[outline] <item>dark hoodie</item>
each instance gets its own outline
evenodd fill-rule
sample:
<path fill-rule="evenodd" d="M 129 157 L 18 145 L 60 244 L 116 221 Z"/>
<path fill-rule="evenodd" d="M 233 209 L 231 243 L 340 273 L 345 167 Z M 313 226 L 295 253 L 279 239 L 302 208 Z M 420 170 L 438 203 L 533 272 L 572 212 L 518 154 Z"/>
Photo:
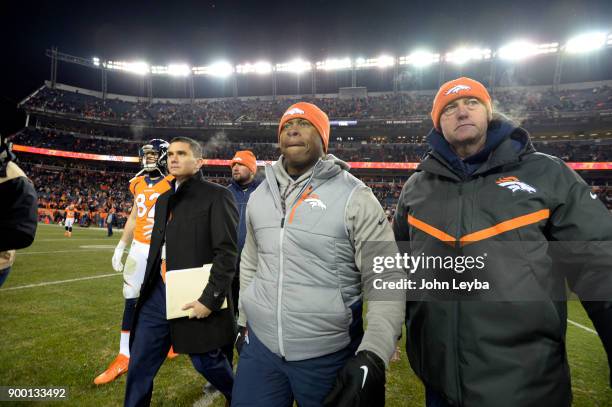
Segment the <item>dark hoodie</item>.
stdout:
<path fill-rule="evenodd" d="M 487 131 L 485 146 L 482 150 L 475 154 L 464 159 L 459 158 L 453 149 L 441 133 L 434 128 L 430 132 L 428 136 L 428 143 L 431 149 L 444 158 L 451 166 L 455 170 L 464 177 L 473 174 L 488 158 L 491 153 L 507 138 L 514 132 L 519 129 L 512 123 L 497 115 L 489 124 Z M 523 139 L 513 139 L 513 146 L 518 153 L 525 145 L 526 141 Z"/>

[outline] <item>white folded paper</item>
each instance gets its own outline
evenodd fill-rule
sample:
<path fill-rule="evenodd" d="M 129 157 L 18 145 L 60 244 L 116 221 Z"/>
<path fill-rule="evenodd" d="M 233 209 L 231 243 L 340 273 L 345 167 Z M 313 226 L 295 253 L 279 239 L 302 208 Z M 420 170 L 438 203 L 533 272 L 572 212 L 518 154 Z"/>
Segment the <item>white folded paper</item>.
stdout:
<path fill-rule="evenodd" d="M 207 286 L 210 275 L 212 264 L 205 264 L 202 267 L 169 271 L 165 273 L 166 279 L 166 314 L 168 320 L 183 317 L 188 317 L 192 311 L 191 309 L 185 310 L 180 309 L 185 305 L 200 298 L 204 289 Z M 222 305 L 221 309 L 227 308 L 227 298 Z"/>

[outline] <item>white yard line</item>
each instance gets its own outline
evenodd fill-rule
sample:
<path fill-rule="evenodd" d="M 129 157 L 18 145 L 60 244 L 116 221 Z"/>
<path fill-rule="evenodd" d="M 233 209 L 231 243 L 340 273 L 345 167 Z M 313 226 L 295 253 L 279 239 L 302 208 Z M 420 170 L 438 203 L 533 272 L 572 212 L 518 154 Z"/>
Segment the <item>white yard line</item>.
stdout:
<path fill-rule="evenodd" d="M 598 335 L 596 331 L 590 328 L 576 322 L 569 319 L 567 319 L 568 322 L 573 325 L 583 329 L 583 330 L 587 331 L 596 335 Z"/>
<path fill-rule="evenodd" d="M 211 405 L 214 401 L 217 396 L 221 395 L 221 393 L 219 392 L 215 392 L 213 393 L 207 393 L 204 395 L 199 399 L 193 403 L 193 407 L 207 407 Z"/>
<path fill-rule="evenodd" d="M 62 238 L 39 239 L 36 240 L 36 243 L 41 242 L 65 242 L 67 243 L 73 241 L 82 241 L 103 240 L 112 241 L 112 239 L 107 237 L 103 237 L 81 238 L 69 238 L 66 237 Z"/>
<path fill-rule="evenodd" d="M 32 284 L 20 286 L 5 288 L 0 289 L 0 292 L 7 291 L 17 290 L 29 288 L 40 287 L 60 284 L 79 281 L 89 280 L 102 278 L 114 276 L 122 276 L 122 273 L 111 273 L 113 274 L 108 274 L 91 276 L 65 280 L 45 282 L 42 283 Z"/>
<path fill-rule="evenodd" d="M 17 252 L 18 257 L 25 255 L 39 254 L 43 254 L 66 253 L 70 253 L 95 251 L 108 250 L 114 250 L 114 248 L 110 247 L 109 248 L 87 249 L 83 249 L 75 248 L 71 250 L 65 250 L 45 251 L 41 251 L 35 252 L 37 251 L 23 252 Z"/>
<path fill-rule="evenodd" d="M 106 227 L 102 228 L 95 226 L 90 226 L 86 228 L 76 227 L 75 226 L 74 231 L 79 231 L 83 232 L 92 231 L 107 231 Z M 64 226 L 57 224 L 50 224 L 38 223 L 38 227 L 52 227 L 64 229 Z M 117 231 L 121 231 L 124 229 L 120 228 L 113 227 L 113 232 Z"/>

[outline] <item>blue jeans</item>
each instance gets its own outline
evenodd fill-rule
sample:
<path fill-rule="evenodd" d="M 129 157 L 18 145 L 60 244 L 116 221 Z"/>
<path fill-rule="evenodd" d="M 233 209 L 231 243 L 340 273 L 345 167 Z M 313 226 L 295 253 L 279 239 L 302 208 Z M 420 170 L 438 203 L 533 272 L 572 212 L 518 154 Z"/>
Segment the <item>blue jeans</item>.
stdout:
<path fill-rule="evenodd" d="M 250 328 L 248 335 L 249 343 L 245 343 L 240 354 L 232 397 L 232 407 L 240 407 L 244 406 L 255 407 L 291 407 L 295 398 L 300 407 L 310 407 L 321 406 L 324 399 L 333 387 L 337 373 L 354 353 L 350 346 L 332 354 L 306 360 L 288 362 L 270 351 L 256 336 Z"/>
<path fill-rule="evenodd" d="M 0 287 L 3 285 L 11 270 L 11 267 L 10 267 L 0 270 Z"/>
<path fill-rule="evenodd" d="M 426 386 L 426 407 L 452 407 L 445 399 L 442 394 Z"/>

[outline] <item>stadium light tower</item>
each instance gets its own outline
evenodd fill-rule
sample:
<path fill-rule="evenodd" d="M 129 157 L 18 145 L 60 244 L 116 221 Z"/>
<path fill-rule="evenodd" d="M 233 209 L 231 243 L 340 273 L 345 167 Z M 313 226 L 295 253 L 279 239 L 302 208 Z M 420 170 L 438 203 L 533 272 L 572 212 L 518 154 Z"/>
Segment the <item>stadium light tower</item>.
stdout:
<path fill-rule="evenodd" d="M 391 56 L 386 55 L 382 55 L 377 58 L 378 60 L 377 66 L 382 69 L 393 66 L 395 63 L 395 58 Z"/>
<path fill-rule="evenodd" d="M 487 60 L 491 58 L 491 50 L 486 48 L 468 48 L 462 47 L 450 52 L 445 55 L 445 60 L 458 65 L 462 65 L 472 60 Z"/>
<path fill-rule="evenodd" d="M 567 42 L 565 46 L 565 50 L 569 53 L 584 53 L 592 51 L 597 50 L 604 47 L 606 43 L 606 33 L 602 32 L 592 32 L 588 33 L 582 34 L 572 38 Z"/>
<path fill-rule="evenodd" d="M 223 61 L 219 61 L 207 66 L 193 67 L 192 71 L 194 75 L 208 75 L 221 78 L 225 78 L 230 76 L 234 72 L 234 68 L 230 63 Z"/>
<path fill-rule="evenodd" d="M 253 73 L 261 75 L 270 74 L 272 71 L 272 67 L 271 63 L 264 61 L 259 61 L 252 64 L 250 63 L 241 64 L 236 66 L 236 72 L 240 74 L 246 74 Z"/>
<path fill-rule="evenodd" d="M 173 77 L 188 77 L 191 73 L 191 69 L 188 65 L 184 64 L 170 64 L 167 66 L 151 66 L 151 73 L 158 75 L 165 75 Z"/>
<path fill-rule="evenodd" d="M 372 68 L 377 67 L 383 69 L 394 66 L 395 62 L 395 57 L 387 55 L 382 55 L 376 58 L 370 58 L 366 59 L 361 57 L 356 59 L 355 64 L 356 68 Z"/>
<path fill-rule="evenodd" d="M 147 75 L 150 71 L 149 65 L 145 62 L 140 61 L 138 62 L 113 61 L 112 61 L 108 61 L 106 64 L 106 67 L 111 70 L 115 70 L 128 72 L 140 75 Z"/>
<path fill-rule="evenodd" d="M 432 53 L 428 51 L 418 50 L 413 52 L 407 56 L 403 56 L 399 58 L 399 65 L 411 65 L 418 68 L 423 68 L 438 62 L 440 61 L 440 55 L 436 53 Z"/>
<path fill-rule="evenodd" d="M 191 71 L 190 67 L 186 64 L 169 64 L 168 67 L 168 75 L 176 77 L 185 77 L 190 75 Z"/>
<path fill-rule="evenodd" d="M 520 61 L 536 55 L 555 53 L 558 52 L 559 44 L 555 42 L 551 43 L 537 44 L 522 40 L 518 40 L 510 43 L 500 48 L 496 54 L 500 60 L 501 59 L 511 61 Z"/>
<path fill-rule="evenodd" d="M 497 54 L 500 59 L 508 60 L 512 61 L 523 60 L 536 54 L 537 50 L 536 44 L 530 42 L 524 41 L 517 41 L 508 44 L 504 46 L 499 49 Z"/>
<path fill-rule="evenodd" d="M 313 68 L 311 63 L 300 58 L 297 58 L 289 62 L 276 64 L 276 72 L 290 72 L 298 74 L 298 75 L 304 72 L 309 71 Z"/>
<path fill-rule="evenodd" d="M 352 69 L 352 63 L 349 57 L 340 59 L 334 58 L 328 59 L 324 61 L 320 61 L 316 62 L 316 70 L 330 71 Z"/>

